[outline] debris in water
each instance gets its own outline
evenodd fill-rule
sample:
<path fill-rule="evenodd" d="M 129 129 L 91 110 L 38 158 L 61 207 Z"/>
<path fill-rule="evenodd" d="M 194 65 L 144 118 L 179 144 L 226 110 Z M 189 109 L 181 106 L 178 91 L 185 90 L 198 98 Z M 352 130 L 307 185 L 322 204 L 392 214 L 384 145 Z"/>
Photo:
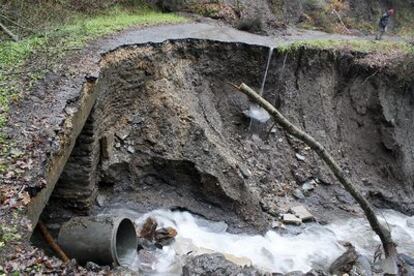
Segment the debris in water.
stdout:
<path fill-rule="evenodd" d="M 152 241 L 154 240 L 155 232 L 158 224 L 157 223 L 153 218 L 149 217 L 148 217 L 143 225 L 143 226 L 139 234 L 139 237 L 147 240 Z"/>
<path fill-rule="evenodd" d="M 143 215 L 136 213 L 136 225 L 147 228 L 156 222 L 158 229 L 172 227 L 176 232 L 175 241 L 161 249 L 153 247 L 154 241 L 150 247 L 139 250 L 136 261 L 130 269 L 157 275 L 183 275 L 182 268 L 188 258 L 197 257 L 202 254 L 220 253 L 228 260 L 238 263 L 251 263 L 255 268 L 272 273 L 288 273 L 294 271 L 308 271 L 314 268 L 328 270 L 329 266 L 346 251 L 343 244 L 338 241 L 348 241 L 355 245 L 356 251 L 370 260 L 375 250 L 381 243 L 364 218 L 341 220 L 324 226 L 314 223 L 310 223 L 302 226 L 299 233 L 297 231 L 298 227 L 286 227 L 284 231 L 272 230 L 263 235 L 232 234 L 227 232 L 225 223 L 209 221 L 186 212 L 163 210 L 157 210 Z M 384 215 L 392 231 L 393 236 L 398 243 L 400 252 L 406 254 L 412 258 L 414 230 L 407 226 L 408 217 L 393 211 L 383 211 Z M 357 261 L 353 268 L 362 271 L 367 268 L 366 264 L 359 266 Z M 295 218 L 297 224 L 302 221 L 292 214 L 285 214 Z M 149 217 L 153 222 L 147 222 Z M 129 209 L 123 212 L 131 212 Z"/>
<path fill-rule="evenodd" d="M 174 240 L 174 239 L 177 235 L 177 231 L 174 228 L 170 227 L 165 227 L 167 228 L 162 228 L 155 231 L 154 240 L 155 238 L 156 243 L 162 246 L 170 245 Z"/>

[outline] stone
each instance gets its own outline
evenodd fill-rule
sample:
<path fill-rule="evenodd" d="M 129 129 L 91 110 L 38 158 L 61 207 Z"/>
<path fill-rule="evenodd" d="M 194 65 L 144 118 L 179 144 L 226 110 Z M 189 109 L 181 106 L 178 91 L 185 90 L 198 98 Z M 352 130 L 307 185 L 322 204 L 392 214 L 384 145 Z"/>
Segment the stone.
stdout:
<path fill-rule="evenodd" d="M 295 207 L 294 207 L 290 209 L 291 212 L 303 222 L 305 222 L 314 220 L 314 217 L 304 206 L 300 205 Z"/>
<path fill-rule="evenodd" d="M 135 151 L 134 147 L 130 146 L 128 146 L 127 149 L 128 152 L 132 154 L 136 152 Z"/>
<path fill-rule="evenodd" d="M 318 184 L 314 181 L 316 180 L 309 180 L 311 181 L 306 181 L 302 186 L 302 190 L 305 194 L 309 194 L 310 192 L 314 190 L 317 185 Z"/>
<path fill-rule="evenodd" d="M 294 271 L 290 272 L 284 275 L 287 276 L 304 276 L 305 274 L 301 271 Z"/>
<path fill-rule="evenodd" d="M 295 157 L 300 161 L 305 161 L 306 160 L 305 156 L 301 155 L 297 153 L 296 152 Z"/>
<path fill-rule="evenodd" d="M 252 261 L 249 259 L 245 257 L 238 257 L 231 254 L 223 253 L 225 254 L 223 254 L 226 259 L 227 260 L 237 265 L 242 267 L 247 266 L 252 266 Z"/>
<path fill-rule="evenodd" d="M 126 128 L 122 128 L 124 129 L 119 129 L 121 130 L 117 131 L 116 135 L 119 139 L 124 140 L 128 137 L 130 133 L 130 129 Z"/>
<path fill-rule="evenodd" d="M 355 264 L 358 258 L 358 255 L 356 251 L 354 246 L 350 245 L 347 246 L 347 251 L 336 259 L 330 266 L 329 268 L 329 272 L 333 275 L 343 275 L 350 272 Z"/>
<path fill-rule="evenodd" d="M 183 276 L 200 276 L 204 275 L 225 276 L 253 275 L 257 275 L 270 276 L 270 273 L 265 273 L 261 271 L 254 267 L 248 266 L 243 267 L 236 264 L 226 259 L 224 255 L 217 253 L 212 254 L 204 254 L 188 258 L 183 268 L 182 273 Z"/>
<path fill-rule="evenodd" d="M 65 108 L 65 112 L 69 115 L 71 115 L 75 114 L 78 110 L 79 109 L 75 107 L 71 107 L 69 106 Z"/>
<path fill-rule="evenodd" d="M 294 215 L 292 214 L 282 214 L 282 219 L 283 223 L 287 224 L 300 225 L 302 222 L 302 220 Z"/>
<path fill-rule="evenodd" d="M 355 202 L 352 196 L 346 192 L 344 191 L 343 193 L 337 194 L 336 193 L 336 198 L 339 202 L 349 205 L 353 204 Z"/>
<path fill-rule="evenodd" d="M 96 201 L 96 202 L 99 207 L 103 207 L 105 202 L 106 198 L 104 195 L 100 194 L 98 196 L 97 194 Z"/>
<path fill-rule="evenodd" d="M 359 255 L 357 260 L 356 261 L 353 271 L 354 271 L 359 274 L 356 275 L 372 276 L 372 270 L 370 261 L 368 257 L 363 255 Z"/>
<path fill-rule="evenodd" d="M 85 268 L 90 271 L 93 272 L 99 272 L 101 269 L 101 267 L 97 264 L 93 262 L 87 262 Z"/>
<path fill-rule="evenodd" d="M 285 225 L 279 221 L 273 221 L 271 226 L 273 230 L 274 229 L 286 229 Z"/>
<path fill-rule="evenodd" d="M 246 167 L 242 165 L 240 166 L 239 167 L 240 171 L 243 177 L 246 179 L 250 178 L 252 174 L 250 170 Z"/>
<path fill-rule="evenodd" d="M 297 199 L 304 199 L 305 197 L 305 196 L 301 190 L 299 189 L 295 189 L 293 192 L 293 196 Z"/>
<path fill-rule="evenodd" d="M 313 269 L 311 270 L 304 275 L 306 276 L 328 276 L 328 275 L 325 271 L 318 269 Z"/>

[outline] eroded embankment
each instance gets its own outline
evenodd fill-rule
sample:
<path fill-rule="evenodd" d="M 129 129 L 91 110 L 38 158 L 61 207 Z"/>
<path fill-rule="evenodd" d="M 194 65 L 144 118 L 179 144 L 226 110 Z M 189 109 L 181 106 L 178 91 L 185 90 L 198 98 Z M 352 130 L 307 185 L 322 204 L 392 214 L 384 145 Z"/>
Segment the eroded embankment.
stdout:
<path fill-rule="evenodd" d="M 250 226 L 256 229 L 266 229 L 271 216 L 284 212 L 297 200 L 303 202 L 321 219 L 328 219 L 332 215 L 356 210 L 354 202 L 333 179 L 324 166 L 308 148 L 277 127 L 270 131 L 272 125 L 270 121 L 252 133 L 249 121 L 242 112 L 249 108 L 249 101 L 228 84 L 244 82 L 253 87 L 260 88 L 269 50 L 264 47 L 199 40 L 181 40 L 162 43 L 123 47 L 106 54 L 101 62 L 101 71 L 94 90 L 98 98 L 43 216 L 50 226 L 56 225 L 76 214 L 98 213 L 108 208 L 127 207 L 143 212 L 158 208 L 173 208 L 186 209 L 212 220 L 226 220 L 234 232 Z M 414 206 L 412 201 L 414 168 L 413 111 L 414 98 L 412 82 L 399 80 L 395 74 L 365 65 L 362 55 L 302 48 L 288 53 L 275 50 L 270 65 L 264 96 L 273 103 L 291 120 L 322 142 L 349 172 L 352 179 L 378 207 L 391 207 L 413 214 Z M 310 192 L 302 185 L 316 184 L 315 190 Z"/>

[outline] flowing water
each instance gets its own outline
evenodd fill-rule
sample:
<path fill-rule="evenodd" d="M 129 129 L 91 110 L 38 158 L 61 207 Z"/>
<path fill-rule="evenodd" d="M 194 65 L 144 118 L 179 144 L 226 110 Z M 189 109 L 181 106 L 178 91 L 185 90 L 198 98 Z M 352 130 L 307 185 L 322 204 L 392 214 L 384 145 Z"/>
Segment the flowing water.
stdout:
<path fill-rule="evenodd" d="M 173 244 L 156 250 L 153 254 L 152 258 L 143 260 L 136 256 L 130 266 L 132 270 L 145 272 L 151 275 L 180 275 L 185 256 L 216 252 L 224 254 L 227 258 L 241 265 L 247 265 L 251 264 L 265 271 L 285 273 L 298 270 L 305 272 L 313 268 L 320 268 L 327 269 L 330 264 L 346 250 L 338 242 L 348 241 L 355 245 L 358 252 L 372 259 L 373 254 L 380 243 L 379 239 L 371 230 L 366 220 L 362 218 L 355 218 L 343 221 L 339 221 L 323 226 L 313 223 L 302 226 L 301 231 L 294 231 L 283 235 L 274 231 L 269 231 L 264 235 L 254 235 L 232 234 L 227 232 L 227 225 L 223 222 L 212 222 L 195 216 L 187 212 L 183 212 L 164 210 L 157 210 L 143 215 L 128 211 L 128 215 L 136 217 L 136 224 L 138 228 L 143 224 L 147 217 L 156 218 L 159 227 L 173 227 L 179 232 Z M 413 257 L 414 247 L 414 217 L 409 217 L 394 211 L 387 210 L 382 213 L 392 231 L 393 238 L 398 244 L 399 252 Z M 115 214 L 125 213 L 125 210 L 115 210 Z"/>
<path fill-rule="evenodd" d="M 263 123 L 267 122 L 270 118 L 270 116 L 267 111 L 262 108 L 256 104 L 251 104 L 248 111 L 244 112 L 248 117 L 252 119 L 250 123 L 249 129 L 251 130 L 255 121 L 258 121 L 259 123 Z M 264 91 L 268 73 L 273 53 L 274 49 L 270 47 L 267 61 L 264 75 L 261 83 L 261 87 L 259 93 L 262 97 Z"/>

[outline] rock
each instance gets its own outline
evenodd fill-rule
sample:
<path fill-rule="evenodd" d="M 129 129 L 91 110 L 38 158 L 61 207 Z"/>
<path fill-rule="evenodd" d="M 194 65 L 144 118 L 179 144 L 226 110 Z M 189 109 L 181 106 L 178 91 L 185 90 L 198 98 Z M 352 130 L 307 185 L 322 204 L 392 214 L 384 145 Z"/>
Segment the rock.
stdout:
<path fill-rule="evenodd" d="M 350 272 L 355 264 L 358 258 L 358 255 L 355 249 L 355 247 L 349 244 L 347 247 L 347 251 L 342 255 L 335 260 L 330 266 L 329 268 L 329 272 L 334 275 L 342 275 Z"/>
<path fill-rule="evenodd" d="M 314 220 L 314 217 L 304 206 L 300 205 L 301 206 L 297 206 L 290 209 L 291 212 L 303 222 L 312 221 Z"/>
<path fill-rule="evenodd" d="M 251 266 L 253 265 L 251 260 L 245 257 L 238 257 L 231 254 L 227 254 L 225 253 L 223 254 L 226 259 L 227 260 L 237 265 L 242 267 L 247 266 Z"/>
<path fill-rule="evenodd" d="M 134 147 L 130 146 L 128 146 L 127 149 L 128 152 L 132 154 L 136 152 L 135 151 Z"/>
<path fill-rule="evenodd" d="M 305 276 L 328 276 L 328 275 L 325 271 L 317 269 L 312 269 L 312 270 L 306 273 Z"/>
<path fill-rule="evenodd" d="M 71 115 L 75 114 L 78 110 L 78 108 L 74 107 L 67 106 L 65 109 L 66 114 Z"/>
<path fill-rule="evenodd" d="M 90 271 L 93 272 L 99 272 L 101 269 L 101 267 L 97 264 L 93 262 L 87 262 L 85 268 Z"/>
<path fill-rule="evenodd" d="M 273 221 L 271 226 L 273 230 L 274 229 L 286 229 L 286 226 L 282 223 L 278 221 Z"/>
<path fill-rule="evenodd" d="M 270 276 L 270 273 L 265 273 L 253 267 L 242 267 L 235 264 L 226 259 L 222 254 L 214 253 L 216 254 L 204 254 L 189 258 L 186 262 L 183 268 L 182 275 L 185 276 L 202 276 L 206 275 L 223 276 L 256 275 Z"/>
<path fill-rule="evenodd" d="M 250 178 L 252 175 L 251 171 L 246 167 L 242 165 L 240 166 L 239 167 L 240 171 L 243 177 L 246 179 Z"/>
<path fill-rule="evenodd" d="M 406 276 L 413 276 L 414 274 L 414 258 L 411 257 L 405 254 L 398 254 L 398 258 L 400 270 L 400 274 Z"/>
<path fill-rule="evenodd" d="M 357 275 L 372 276 L 372 271 L 371 264 L 369 258 L 363 255 L 359 255 L 357 260 L 356 261 L 353 271 L 353 274 L 357 273 Z"/>
<path fill-rule="evenodd" d="M 295 157 L 300 161 L 305 161 L 306 160 L 305 156 L 301 155 L 297 153 L 296 152 Z"/>
<path fill-rule="evenodd" d="M 163 246 L 164 246 L 168 245 L 172 243 L 177 234 L 177 232 L 174 228 L 170 227 L 165 227 L 167 228 L 162 228 L 155 231 L 154 238 L 157 244 Z"/>
<path fill-rule="evenodd" d="M 147 218 L 139 234 L 139 237 L 146 239 L 150 241 L 154 240 L 155 232 L 158 224 L 157 223 L 153 218 L 149 217 L 150 218 Z"/>
<path fill-rule="evenodd" d="M 99 207 L 103 207 L 106 199 L 105 195 L 99 194 L 98 194 L 96 198 L 96 202 Z"/>
<path fill-rule="evenodd" d="M 127 128 L 123 128 L 121 129 L 116 132 L 116 136 L 123 141 L 124 140 L 129 136 L 131 130 Z"/>
<path fill-rule="evenodd" d="M 299 271 L 294 271 L 290 272 L 284 275 L 287 276 L 304 276 L 305 274 L 303 272 Z"/>
<path fill-rule="evenodd" d="M 309 194 L 310 192 L 314 190 L 317 185 L 318 184 L 314 181 L 316 180 L 311 180 L 306 182 L 302 185 L 302 189 L 305 194 Z"/>
<path fill-rule="evenodd" d="M 305 196 L 300 189 L 295 189 L 293 193 L 293 196 L 297 199 L 304 199 L 305 197 Z"/>
<path fill-rule="evenodd" d="M 341 194 L 337 194 L 336 197 L 337 200 L 342 203 L 350 205 L 354 203 L 354 200 L 351 195 L 346 193 L 347 192 L 345 192 Z"/>
<path fill-rule="evenodd" d="M 283 213 L 282 218 L 283 223 L 287 224 L 300 225 L 302 222 L 302 220 L 294 215 L 292 214 L 284 214 Z"/>

